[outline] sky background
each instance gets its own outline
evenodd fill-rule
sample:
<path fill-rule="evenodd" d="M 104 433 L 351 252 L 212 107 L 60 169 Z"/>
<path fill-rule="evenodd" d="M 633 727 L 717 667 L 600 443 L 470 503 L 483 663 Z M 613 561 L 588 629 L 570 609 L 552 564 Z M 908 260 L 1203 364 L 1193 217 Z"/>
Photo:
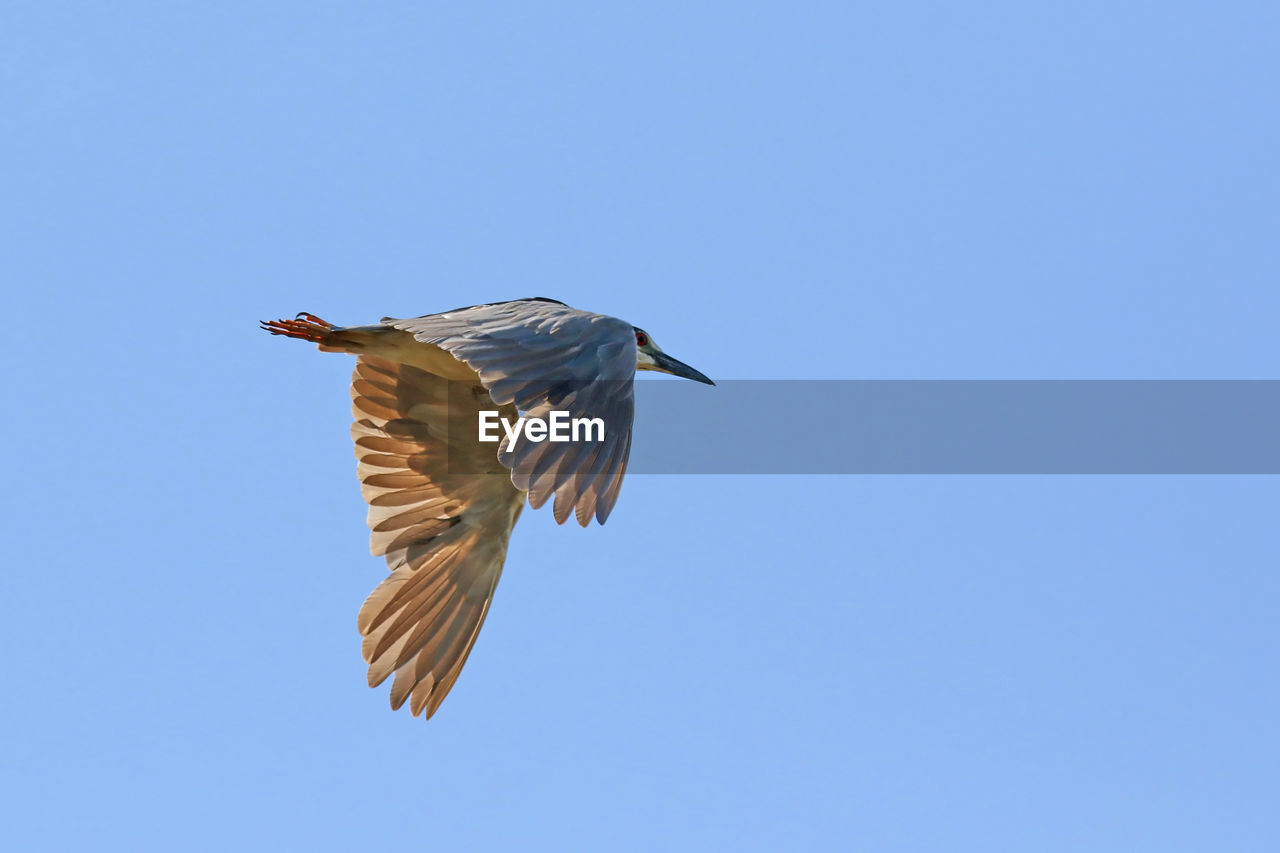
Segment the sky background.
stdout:
<path fill-rule="evenodd" d="M 430 723 L 387 710 L 387 689 L 367 689 L 354 617 L 385 567 L 370 555 L 349 440 L 348 359 L 260 333 L 256 321 L 307 310 L 346 325 L 539 294 L 646 327 L 667 351 L 719 379 L 1276 378 L 1280 306 L 1280 7 L 1273 2 L 851 3 L 0 3 L 0 266 L 9 357 L 0 618 L 6 685 L 0 697 L 0 842 L 7 850 L 846 849 L 877 851 L 1272 851 L 1280 831 L 1278 498 L 1276 477 L 634 476 L 606 527 L 557 527 L 547 510 L 523 514 L 489 620 L 455 689 Z"/>

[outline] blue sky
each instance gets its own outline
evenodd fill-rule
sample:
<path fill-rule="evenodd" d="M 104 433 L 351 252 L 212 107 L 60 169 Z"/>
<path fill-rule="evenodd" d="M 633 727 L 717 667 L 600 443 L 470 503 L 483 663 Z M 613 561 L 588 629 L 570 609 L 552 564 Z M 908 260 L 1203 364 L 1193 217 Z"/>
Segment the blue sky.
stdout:
<path fill-rule="evenodd" d="M 386 691 L 366 689 L 354 614 L 384 568 L 370 556 L 347 430 L 349 360 L 259 333 L 255 321 L 307 310 L 344 324 L 538 294 L 642 324 L 670 352 L 716 378 L 1277 378 L 1280 19 L 1275 3 L 945 3 L 173 4 L 6 3 L 0 15 L 0 215 L 10 371 L 3 435 L 9 448 L 1 634 L 7 650 L 2 837 L 10 850 L 444 849 L 1271 850 L 1280 828 L 1277 485 L 1275 477 L 630 477 L 607 527 L 557 527 L 545 510 L 521 519 L 488 623 L 456 688 L 430 724 L 387 709 Z"/>

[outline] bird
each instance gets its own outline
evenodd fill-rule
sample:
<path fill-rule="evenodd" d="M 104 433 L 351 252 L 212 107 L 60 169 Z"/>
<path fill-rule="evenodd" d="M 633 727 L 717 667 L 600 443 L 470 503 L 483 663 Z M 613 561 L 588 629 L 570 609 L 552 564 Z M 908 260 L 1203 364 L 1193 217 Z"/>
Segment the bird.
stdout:
<path fill-rule="evenodd" d="M 555 522 L 563 524 L 572 514 L 581 525 L 604 524 L 615 505 L 627 467 L 634 409 L 633 381 L 637 370 L 659 371 L 714 386 L 712 379 L 662 351 L 646 331 L 620 319 L 576 309 L 554 299 L 536 297 L 477 305 L 408 319 L 384 318 L 376 325 L 337 327 L 310 313 L 259 323 L 266 332 L 315 343 L 320 351 L 355 354 L 356 361 L 350 389 L 354 422 L 351 428 L 373 555 L 385 557 L 389 573 L 362 604 L 357 621 L 370 688 L 391 677 L 390 706 L 430 720 L 456 682 L 488 613 L 506 558 L 510 535 L 526 501 L 534 510 L 552 500 Z M 558 415 L 604 426 L 573 441 L 538 440 L 531 423 Z M 499 438 L 480 439 L 485 417 L 502 424 Z M 509 429 L 524 418 L 523 433 Z"/>

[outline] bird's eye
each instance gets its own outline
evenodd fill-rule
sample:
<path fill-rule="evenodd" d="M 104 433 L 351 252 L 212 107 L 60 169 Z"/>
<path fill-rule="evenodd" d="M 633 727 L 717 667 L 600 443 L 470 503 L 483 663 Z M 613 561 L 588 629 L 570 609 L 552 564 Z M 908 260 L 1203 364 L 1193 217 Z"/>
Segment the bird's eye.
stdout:
<path fill-rule="evenodd" d="M 647 336 L 644 332 L 636 331 L 636 342 L 638 346 L 643 347 L 648 345 L 649 341 Z"/>

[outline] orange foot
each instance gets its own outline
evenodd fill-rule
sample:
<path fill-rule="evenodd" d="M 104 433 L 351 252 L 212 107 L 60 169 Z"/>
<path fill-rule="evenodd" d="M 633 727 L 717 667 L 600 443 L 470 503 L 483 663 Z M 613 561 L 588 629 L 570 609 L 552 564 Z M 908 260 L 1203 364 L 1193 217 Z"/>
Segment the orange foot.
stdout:
<path fill-rule="evenodd" d="M 260 325 L 265 330 L 274 335 L 280 335 L 320 343 L 335 329 L 333 325 L 314 315 L 302 311 L 292 320 L 262 321 Z"/>

